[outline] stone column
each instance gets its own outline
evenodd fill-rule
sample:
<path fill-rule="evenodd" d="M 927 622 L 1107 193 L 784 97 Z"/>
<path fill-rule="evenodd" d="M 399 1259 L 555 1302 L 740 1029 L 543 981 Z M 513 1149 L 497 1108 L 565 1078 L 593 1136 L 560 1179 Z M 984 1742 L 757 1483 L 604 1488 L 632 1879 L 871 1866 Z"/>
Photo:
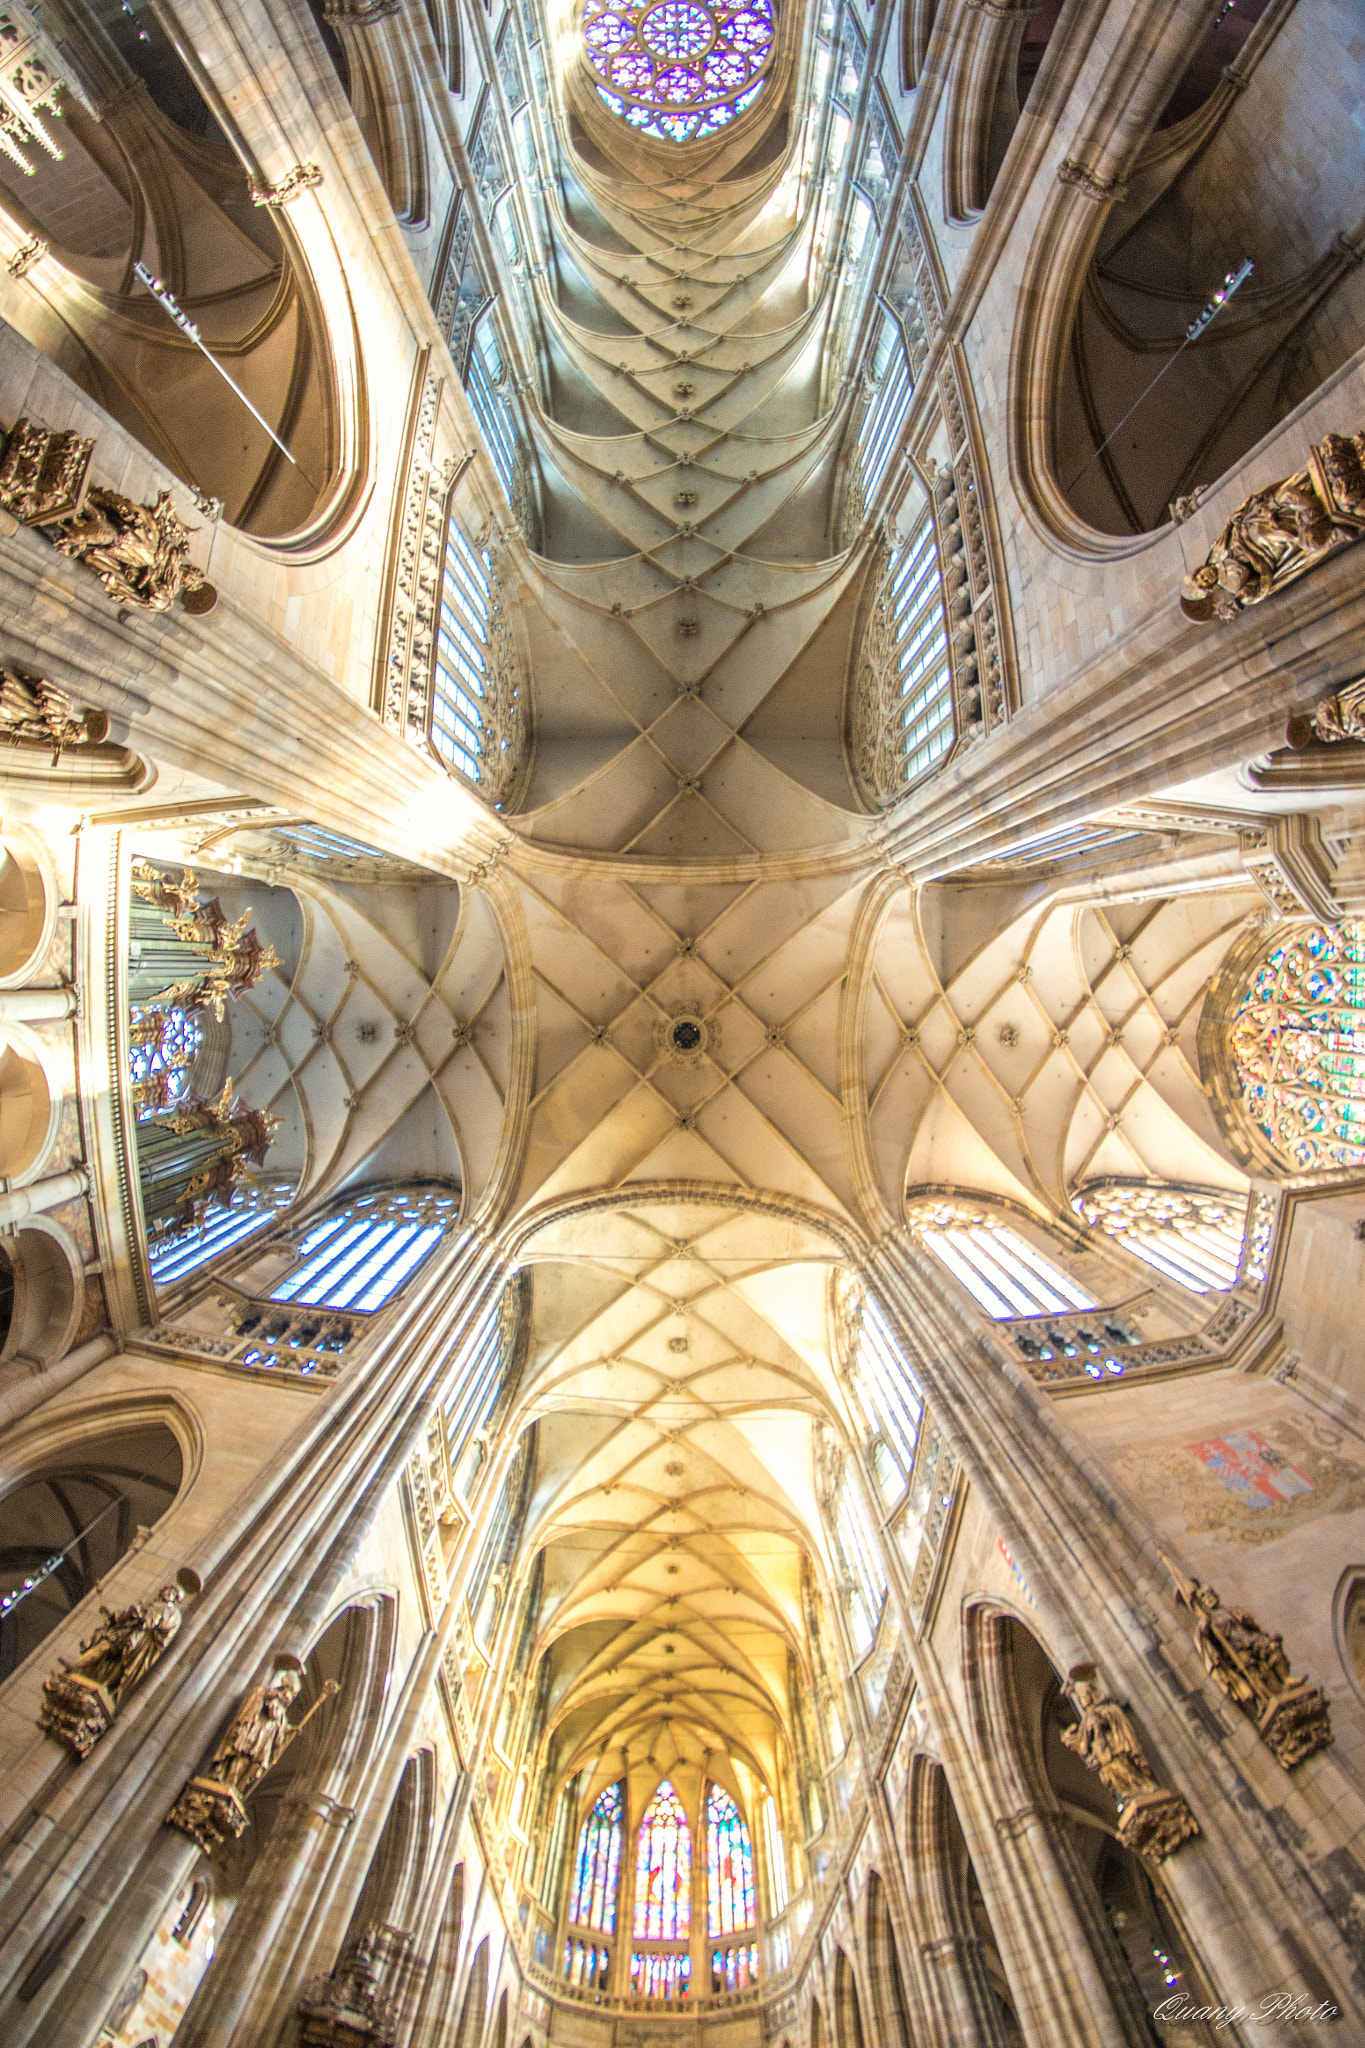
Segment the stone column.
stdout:
<path fill-rule="evenodd" d="M 13 2048 L 40 2038 L 46 2048 L 84 2048 L 140 1956 L 166 1902 L 149 1898 L 142 1916 L 124 1914 L 120 1901 L 186 1778 L 199 1769 L 229 1710 L 270 1665 L 263 1647 L 311 1649 L 380 1507 L 398 1483 L 449 1373 L 452 1350 L 502 1283 L 501 1261 L 480 1234 L 458 1238 L 417 1283 L 389 1330 L 321 1403 L 296 1440 L 287 1468 L 268 1469 L 258 1490 L 226 1506 L 208 1553 L 191 1561 L 205 1581 L 171 1650 L 126 1704 L 114 1729 L 54 1806 L 40 1784 L 32 1809 L 50 1816 L 33 1854 L 9 1856 L 8 1945 L 0 1966 L 0 1998 L 7 2000 L 51 1934 L 64 1900 L 79 1894 L 86 1917 L 42 1991 L 25 2006 L 8 2003 Z M 278 1985 L 281 2010 L 287 2010 L 315 1953 L 300 1946 L 337 1855 L 335 1837 L 367 1780 L 383 1703 L 381 1693 L 361 1750 L 351 1752 L 340 1775 L 310 1788 L 246 1893 L 182 2027 L 182 2045 L 251 2038 L 251 2048 L 265 2048 L 260 2032 L 244 2036 L 203 2021 L 227 1997 L 232 1953 L 267 1954 L 285 1929 L 289 1964 Z M 65 1786 L 70 1771 L 53 1747 L 50 1768 L 54 1785 Z"/>
<path fill-rule="evenodd" d="M 933 2048 L 1005 2048 L 1005 2037 L 978 1936 L 973 1927 L 964 1894 L 965 1871 L 958 1866 L 966 1849 L 952 1839 L 949 1807 L 950 1797 L 943 1768 L 922 1757 L 913 1762 L 907 1802 L 907 1872 L 912 1920 L 930 2003 Z"/>
<path fill-rule="evenodd" d="M 77 991 L 72 987 L 0 991 L 0 1026 L 16 1022 L 30 1023 L 67 1020 L 75 1014 L 77 1006 Z"/>
<path fill-rule="evenodd" d="M 946 1294 L 927 1254 L 900 1232 L 883 1240 L 864 1271 L 966 1476 L 1018 1560 L 1038 1602 L 1039 1622 L 1057 1668 L 1096 1661 L 1146 1733 L 1156 1774 L 1186 1796 L 1203 1831 L 1164 1865 L 1163 1880 L 1180 1900 L 1204 1976 L 1219 2002 L 1258 2010 L 1266 1994 L 1292 1991 L 1316 2005 L 1325 1985 L 1344 2011 L 1356 2013 L 1352 1960 L 1325 1909 L 1336 1869 L 1365 1813 L 1357 1787 L 1324 1756 L 1276 1791 L 1295 1807 L 1297 1849 L 1286 1850 L 1282 1823 L 1272 1824 L 1254 1769 L 1241 1766 L 1239 1745 L 1199 1734 L 1183 1700 L 1201 1684 L 1149 1527 L 1043 1392 L 1015 1365 L 1005 1344 L 979 1331 L 972 1311 Z M 1048 1979 L 1047 2041 L 1127 2040 L 1131 1974 L 1115 1968 L 1098 1991 L 1103 2032 L 1091 2012 L 1075 2011 L 1075 2035 L 1056 2031 L 1109 1946 L 1107 1925 L 1084 1931 L 1065 1899 L 1077 1881 L 1067 1832 L 1014 1765 L 997 1765 L 1007 1711 L 988 1647 L 974 1678 L 985 1724 L 964 1733 L 963 1752 L 974 1779 L 958 1812 L 1014 1978 L 1013 1954 L 1035 1957 Z M 1319 1769 L 1332 1780 L 1330 1813 L 1304 1785 Z M 1274 2031 L 1251 2022 L 1247 2039 L 1270 2042 Z M 1292 1949 L 1281 1931 L 1298 1928 Z"/>

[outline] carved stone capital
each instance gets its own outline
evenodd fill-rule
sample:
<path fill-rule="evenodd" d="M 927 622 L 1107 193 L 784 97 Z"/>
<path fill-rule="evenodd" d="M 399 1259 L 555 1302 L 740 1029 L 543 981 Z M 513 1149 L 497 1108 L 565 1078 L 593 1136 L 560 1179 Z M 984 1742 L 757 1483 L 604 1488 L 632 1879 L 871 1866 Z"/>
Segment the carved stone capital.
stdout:
<path fill-rule="evenodd" d="M 1062 160 L 1057 173 L 1059 183 L 1079 189 L 1089 199 L 1120 203 L 1126 198 L 1128 189 L 1125 183 L 1093 168 L 1078 159 L 1068 157 Z"/>

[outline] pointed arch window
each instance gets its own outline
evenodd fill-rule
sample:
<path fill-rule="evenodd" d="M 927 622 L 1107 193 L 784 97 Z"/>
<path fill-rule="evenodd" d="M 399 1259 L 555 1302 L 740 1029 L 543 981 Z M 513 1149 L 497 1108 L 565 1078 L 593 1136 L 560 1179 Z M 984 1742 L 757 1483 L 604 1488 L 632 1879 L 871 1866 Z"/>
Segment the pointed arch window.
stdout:
<path fill-rule="evenodd" d="M 385 1306 L 426 1260 L 458 1217 L 459 1196 L 435 1189 L 372 1192 L 336 1206 L 307 1230 L 298 1243 L 296 1265 L 273 1289 L 268 1299 L 283 1303 L 371 1312 Z"/>
<path fill-rule="evenodd" d="M 491 583 L 487 551 L 474 549 L 452 519 L 448 525 L 437 642 L 431 739 L 443 759 L 474 783 L 481 780 L 483 745 L 483 705 L 487 682 L 491 642 Z"/>
<path fill-rule="evenodd" d="M 515 436 L 507 392 L 507 375 L 490 316 L 486 314 L 475 326 L 464 375 L 465 389 L 504 492 L 510 503 L 516 455 Z M 518 252 L 510 209 L 501 207 L 498 216 L 504 240 L 511 236 L 511 247 L 505 250 L 509 265 L 517 262 Z"/>
<path fill-rule="evenodd" d="M 569 1916 L 570 1924 L 608 1933 L 615 1931 L 617 1887 L 621 1852 L 624 1808 L 621 1786 L 616 1784 L 603 1789 L 581 1829 L 578 1840 Z"/>
<path fill-rule="evenodd" d="M 148 1246 L 150 1272 L 158 1287 L 169 1288 L 213 1259 L 241 1244 L 288 1207 L 294 1195 L 291 1182 L 261 1178 L 234 1189 L 228 1202 L 208 1207 L 202 1221 L 195 1230 L 152 1239 Z"/>
<path fill-rule="evenodd" d="M 857 462 L 864 506 L 871 506 L 898 445 L 914 393 L 914 380 L 900 322 L 883 308 L 880 325 L 870 351 L 867 368 L 868 400 L 857 431 Z"/>
<path fill-rule="evenodd" d="M 904 1358 L 876 1304 L 862 1296 L 857 1305 L 856 1331 L 850 1348 L 863 1407 L 893 1465 L 897 1495 L 903 1488 L 912 1473 L 924 1408 L 923 1390 Z"/>
<path fill-rule="evenodd" d="M 938 1203 L 919 1211 L 911 1220 L 922 1242 L 990 1316 L 998 1320 L 1093 1310 L 1097 1305 L 1081 1287 L 1017 1231 L 983 1211 L 955 1203 Z"/>
<path fill-rule="evenodd" d="M 683 1805 L 668 1779 L 661 1782 L 644 1814 L 638 1833 L 634 1922 L 635 1937 L 668 1942 L 687 1940 L 690 1931 L 691 1835 Z"/>
<path fill-rule="evenodd" d="M 1115 1181 L 1084 1188 L 1073 1197 L 1073 1207 L 1084 1223 L 1110 1237 L 1154 1269 L 1196 1293 L 1227 1290 L 1237 1284 L 1247 1218 L 1246 1198 L 1216 1190 L 1157 1183 Z"/>
<path fill-rule="evenodd" d="M 706 1807 L 707 1858 L 708 1935 L 713 1937 L 746 1931 L 756 1925 L 752 1843 L 748 1829 L 732 1797 L 714 1782 L 709 1788 Z"/>
<path fill-rule="evenodd" d="M 521 1298 L 519 1281 L 514 1277 L 465 1338 L 442 1406 L 447 1462 L 453 1487 L 468 1498 L 487 1451 L 484 1430 L 502 1394 L 515 1349 Z"/>
<path fill-rule="evenodd" d="M 490 549 L 473 547 L 452 517 L 448 519 L 434 662 L 430 726 L 430 742 L 446 765 L 479 787 L 496 809 L 507 801 L 524 764 L 530 736 L 526 696 L 504 620 L 497 575 Z"/>
<path fill-rule="evenodd" d="M 899 799 L 909 785 L 946 755 L 955 740 L 954 690 L 938 533 L 933 507 L 926 503 L 905 539 L 883 548 L 851 706 L 849 739 L 854 771 L 863 794 L 872 806 L 883 809 Z M 851 477 L 850 490 L 863 488 L 863 479 Z"/>
<path fill-rule="evenodd" d="M 1281 1158 L 1298 1170 L 1329 1169 L 1365 1164 L 1365 921 L 1301 929 L 1265 957 L 1238 1004 L 1227 1040 L 1244 1109 Z"/>

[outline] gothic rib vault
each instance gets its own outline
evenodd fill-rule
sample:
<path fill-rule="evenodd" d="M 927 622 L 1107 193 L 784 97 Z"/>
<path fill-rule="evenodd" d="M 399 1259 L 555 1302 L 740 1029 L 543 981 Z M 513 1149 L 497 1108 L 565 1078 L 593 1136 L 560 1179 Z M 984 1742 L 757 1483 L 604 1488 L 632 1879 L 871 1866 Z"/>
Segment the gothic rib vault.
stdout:
<path fill-rule="evenodd" d="M 1303 278 L 1239 300 L 1237 390 L 1216 403 L 1194 377 L 1168 416 L 1217 420 L 1174 472 L 1193 494 L 1159 514 L 1169 449 L 1108 444 L 1107 353 L 1144 362 L 1156 344 L 1105 313 L 1117 248 L 1150 279 L 1171 237 L 1226 254 L 1205 215 L 1273 95 L 1316 109 L 1295 7 L 1227 8 L 778 5 L 758 93 L 712 133 L 672 143 L 616 112 L 588 69 L 576 5 L 169 0 L 146 13 L 50 0 L 35 48 L 89 85 L 64 158 L 0 170 L 0 656 L 0 1216 L 12 1305 L 0 1355 L 0 1557 L 16 1584 L 74 1531 L 51 1591 L 0 1639 L 2 2033 L 50 2048 L 673 2048 L 1124 2048 L 1222 2038 L 1164 2000 L 1235 2008 L 1247 2048 L 1281 2038 L 1261 2000 L 1362 2012 L 1365 1469 L 1354 1336 L 1360 1159 L 1317 1172 L 1275 1141 L 1229 1051 L 1229 1024 L 1269 949 L 1344 930 L 1365 906 L 1356 736 L 1289 758 L 1283 726 L 1361 669 L 1359 442 L 1341 455 L 1332 517 L 1222 546 L 1249 494 L 1326 468 L 1320 451 L 1364 428 L 1348 181 L 1323 180 Z M 139 875 L 180 902 L 182 949 L 240 915 L 276 952 L 198 1031 L 163 1101 L 130 977 Z M 665 1779 L 693 1827 L 690 1931 L 654 1936 L 635 1919 L 636 1830 Z M 720 1927 L 704 1849 L 707 1787 L 734 1798 L 754 1856 L 753 1917 Z M 614 1913 L 573 1916 L 573 1859 L 596 1801 L 622 1788 Z M 1360 977 L 1343 968 L 1310 1056 L 1338 1076 L 1349 1153 Z M 1205 622 L 1177 594 L 1206 555 L 1239 573 L 1260 544 L 1265 600 Z M 136 278 L 148 263 L 250 397 L 253 425 Z M 149 1605 L 151 1626 L 72 1676 L 100 1603 Z M 194 1178 L 237 1106 L 270 1127 L 263 1157 L 213 1154 L 224 1202 Z M 17 473 L 21 423 L 77 439 L 58 480 Z M 171 1133 L 183 1231 L 160 1234 L 151 1160 Z M 1162 325 L 1198 313 L 1203 275 L 1150 288 Z M 137 556 L 162 490 L 174 561 Z M 101 501 L 40 507 L 85 461 Z"/>

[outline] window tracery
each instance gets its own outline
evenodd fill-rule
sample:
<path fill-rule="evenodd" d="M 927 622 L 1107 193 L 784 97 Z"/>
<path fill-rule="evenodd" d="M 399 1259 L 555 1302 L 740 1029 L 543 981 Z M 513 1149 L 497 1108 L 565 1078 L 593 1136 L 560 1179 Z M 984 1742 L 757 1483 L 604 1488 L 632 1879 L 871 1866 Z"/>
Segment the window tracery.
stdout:
<path fill-rule="evenodd" d="M 584 0 L 583 34 L 596 92 L 610 110 L 645 135 L 678 143 L 718 132 L 756 100 L 773 56 L 775 28 L 772 0 L 590 0 Z"/>
<path fill-rule="evenodd" d="M 1365 923 L 1348 922 L 1299 930 L 1272 951 L 1255 972 L 1237 1008 L 1227 1037 L 1242 1106 L 1279 1156 L 1299 1171 L 1360 1165 L 1365 1159 Z"/>
<path fill-rule="evenodd" d="M 520 1317 L 521 1281 L 514 1277 L 482 1318 L 465 1344 L 463 1356 L 441 1409 L 448 1467 L 453 1486 L 467 1498 L 482 1467 L 486 1451 L 485 1429 L 502 1394 L 513 1360 Z"/>
<path fill-rule="evenodd" d="M 744 1931 L 756 1925 L 752 1844 L 749 1832 L 732 1797 L 714 1782 L 709 1788 L 706 1808 L 707 1858 L 708 1934 L 713 1937 Z"/>
<path fill-rule="evenodd" d="M 638 1833 L 634 1927 L 635 1937 L 658 1941 L 679 1941 L 688 1938 L 690 1921 L 691 1835 L 684 1808 L 669 1780 L 662 1780 L 644 1814 Z M 641 1957 L 632 1957 L 632 1975 Z M 645 1957 L 646 1962 L 662 1960 Z M 652 1992 L 647 1995 L 672 1995 Z"/>
<path fill-rule="evenodd" d="M 897 1481 L 894 1492 L 901 1492 L 913 1469 L 924 1409 L 923 1389 L 904 1359 L 878 1306 L 867 1298 L 859 1283 L 840 1278 L 837 1311 L 846 1332 L 846 1351 L 868 1422 L 875 1433 L 874 1450 L 882 1448 L 893 1465 Z"/>
<path fill-rule="evenodd" d="M 448 521 L 437 633 L 430 736 L 437 753 L 451 767 L 482 788 L 496 809 L 509 800 L 524 766 L 529 744 L 527 701 L 501 596 L 499 573 L 490 549 L 473 547 L 453 519 Z"/>
<path fill-rule="evenodd" d="M 566 1940 L 564 1950 L 564 1973 L 570 1984 L 600 1991 L 607 1989 L 610 1964 L 610 1946 L 605 1944 L 586 1943 L 580 1940 Z"/>
<path fill-rule="evenodd" d="M 1073 1197 L 1073 1207 L 1085 1223 L 1111 1237 L 1156 1270 L 1196 1293 L 1227 1290 L 1237 1283 L 1247 1216 L 1246 1199 L 1213 1190 L 1144 1182 L 1114 1183 L 1084 1188 Z"/>
<path fill-rule="evenodd" d="M 982 1209 L 946 1201 L 919 1207 L 910 1220 L 922 1242 L 989 1315 L 998 1320 L 1094 1310 L 1098 1305 L 1076 1282 L 1016 1231 Z"/>
<path fill-rule="evenodd" d="M 816 1449 L 818 1490 L 826 1521 L 833 1538 L 833 1548 L 843 1602 L 856 1657 L 860 1660 L 873 1645 L 888 1594 L 888 1583 L 857 1485 L 842 1451 L 832 1433 L 822 1427 Z"/>
<path fill-rule="evenodd" d="M 883 809 L 900 798 L 908 787 L 947 753 L 955 737 L 952 675 L 939 548 L 932 508 L 926 506 L 907 538 L 898 548 L 882 547 L 874 574 L 874 595 L 850 701 L 849 750 L 859 789 L 872 808 Z"/>
<path fill-rule="evenodd" d="M 210 1206 L 197 1230 L 153 1238 L 149 1244 L 149 1262 L 152 1278 L 158 1287 L 167 1288 L 193 1273 L 213 1259 L 239 1245 L 288 1207 L 294 1191 L 288 1181 L 259 1178 L 235 1188 L 228 1203 Z"/>
<path fill-rule="evenodd" d="M 617 1885 L 621 1850 L 624 1806 L 620 1784 L 605 1787 L 581 1828 L 578 1841 L 569 1914 L 570 1924 L 610 1933 L 615 1929 Z"/>
<path fill-rule="evenodd" d="M 458 1217 L 459 1196 L 440 1189 L 376 1191 L 342 1203 L 308 1228 L 298 1242 L 295 1266 L 271 1289 L 270 1301 L 331 1309 L 373 1312 L 386 1304 L 427 1259 Z"/>
<path fill-rule="evenodd" d="M 637 1995 L 658 1998 L 675 1998 L 687 1996 L 690 1988 L 690 1957 L 686 1954 L 656 1954 L 648 1952 L 633 1952 L 631 1959 L 631 1991 Z"/>
<path fill-rule="evenodd" d="M 168 1010 L 134 1009 L 130 1015 L 129 1068 L 136 1120 L 147 1121 L 157 1109 L 165 1109 L 181 1099 L 189 1085 L 190 1072 L 202 1042 L 201 1024 L 197 1016 L 178 1007 Z"/>

